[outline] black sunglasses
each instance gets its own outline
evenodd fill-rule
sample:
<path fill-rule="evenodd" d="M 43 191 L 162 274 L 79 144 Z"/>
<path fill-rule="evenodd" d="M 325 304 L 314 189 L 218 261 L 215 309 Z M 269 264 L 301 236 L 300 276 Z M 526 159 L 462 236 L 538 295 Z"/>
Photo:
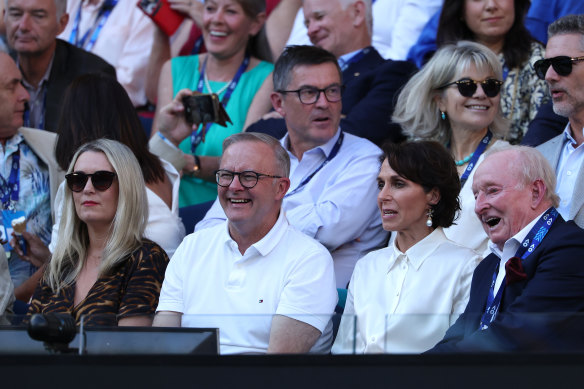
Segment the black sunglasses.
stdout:
<path fill-rule="evenodd" d="M 477 89 L 477 85 L 480 84 L 486 96 L 491 98 L 497 96 L 500 92 L 501 87 L 503 83 L 502 81 L 494 79 L 489 79 L 482 81 L 477 81 L 470 79 L 460 79 L 462 80 L 455 81 L 442 86 L 439 89 L 445 88 L 451 85 L 456 85 L 460 94 L 465 97 L 469 98 L 473 96 Z"/>
<path fill-rule="evenodd" d="M 542 59 L 535 62 L 533 66 L 538 77 L 543 80 L 550 66 L 552 66 L 554 70 L 558 75 L 563 76 L 568 76 L 572 71 L 572 67 L 574 62 L 584 61 L 584 56 L 578 57 L 559 56 L 551 58 Z"/>
<path fill-rule="evenodd" d="M 74 192 L 81 192 L 85 187 L 89 178 L 91 178 L 91 181 L 94 188 L 99 191 L 104 191 L 111 187 L 113 181 L 116 176 L 116 173 L 108 171 L 97 171 L 92 174 L 88 174 L 81 172 L 76 172 L 70 173 L 65 176 L 69 189 Z"/>

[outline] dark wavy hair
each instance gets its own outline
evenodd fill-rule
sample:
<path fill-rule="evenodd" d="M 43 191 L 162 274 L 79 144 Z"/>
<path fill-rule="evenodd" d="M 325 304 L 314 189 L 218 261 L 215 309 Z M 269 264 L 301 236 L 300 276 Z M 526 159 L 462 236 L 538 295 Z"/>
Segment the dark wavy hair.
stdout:
<path fill-rule="evenodd" d="M 515 17 L 513 25 L 505 36 L 505 40 L 502 51 L 507 65 L 510 69 L 519 66 L 529 60 L 531 45 L 535 40 L 525 26 L 525 17 L 530 6 L 530 0 L 514 0 Z M 476 40 L 474 33 L 470 30 L 464 20 L 464 8 L 465 0 L 444 0 L 439 22 L 436 39 L 437 47 L 440 47 L 446 44 L 454 44 L 461 40 Z"/>
<path fill-rule="evenodd" d="M 382 146 L 383 156 L 379 158 L 382 163 L 387 159 L 390 167 L 398 174 L 406 179 L 422 186 L 426 194 L 435 187 L 441 195 L 438 203 L 432 207 L 434 212 L 432 218 L 433 228 L 442 227 L 446 228 L 452 225 L 460 209 L 459 193 L 461 189 L 461 185 L 456 166 L 452 157 L 445 147 L 434 141 L 410 141 L 399 144 L 387 143 Z"/>
<path fill-rule="evenodd" d="M 143 173 L 145 182 L 150 183 L 164 180 L 165 171 L 158 157 L 151 153 L 148 148 L 148 139 L 137 114 L 124 88 L 111 76 L 96 73 L 83 75 L 75 79 L 66 90 L 64 95 L 58 129 L 58 138 L 55 151 L 57 162 L 62 169 L 66 171 L 75 153 L 80 146 L 94 140 L 105 138 L 121 142 L 131 149 L 138 161 Z"/>

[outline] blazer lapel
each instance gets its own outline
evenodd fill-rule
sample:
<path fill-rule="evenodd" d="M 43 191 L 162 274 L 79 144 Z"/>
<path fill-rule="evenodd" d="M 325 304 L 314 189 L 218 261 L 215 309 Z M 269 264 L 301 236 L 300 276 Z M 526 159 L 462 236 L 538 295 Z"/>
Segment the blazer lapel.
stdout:
<path fill-rule="evenodd" d="M 384 61 L 378 52 L 372 47 L 359 61 L 352 63 L 344 70 L 342 75 L 344 84 L 346 85 L 354 79 L 359 77 L 363 73 L 367 72 L 376 67 Z"/>

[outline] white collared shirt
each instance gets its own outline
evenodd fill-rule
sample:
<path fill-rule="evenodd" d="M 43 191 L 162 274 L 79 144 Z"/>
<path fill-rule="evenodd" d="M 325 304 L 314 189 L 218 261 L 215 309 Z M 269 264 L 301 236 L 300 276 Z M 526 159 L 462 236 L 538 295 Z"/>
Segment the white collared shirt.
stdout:
<path fill-rule="evenodd" d="M 246 353 L 265 353 L 268 347 L 272 318 L 274 314 L 284 315 L 306 323 L 321 331 L 322 335 L 311 351 L 325 353 L 330 350 L 332 335 L 331 315 L 337 302 L 332 259 L 329 253 L 321 244 L 292 227 L 281 212 L 277 222 L 265 236 L 241 254 L 237 244 L 229 235 L 227 222 L 188 235 L 177 249 L 167 268 L 157 310 L 182 312 L 182 327 L 208 327 L 220 329 L 221 354 Z"/>
<path fill-rule="evenodd" d="M 572 196 L 578 175 L 584 160 L 584 143 L 575 148 L 576 142 L 571 134 L 571 128 L 569 122 L 563 133 L 564 134 L 563 145 L 556 171 L 557 180 L 556 191 L 560 198 L 560 205 L 556 208 L 565 220 L 572 220 L 569 216 Z M 584 129 L 582 130 L 584 134 Z"/>
<path fill-rule="evenodd" d="M 505 265 L 507 261 L 515 255 L 522 242 L 539 219 L 545 212 L 544 211 L 521 230 L 505 242 L 503 250 L 500 250 L 496 244 L 489 240 L 489 247 L 492 253 L 493 253 L 500 258 L 499 267 L 493 294 L 496 295 L 502 283 L 505 276 Z"/>
<path fill-rule="evenodd" d="M 333 149 L 340 135 L 338 130 L 334 137 L 326 143 L 305 152 L 300 162 L 290 151 L 291 166 L 290 173 L 291 186 L 282 206 L 287 218 L 292 225 L 309 236 L 315 238 L 331 252 L 334 260 L 337 287 L 345 289 L 357 260 L 370 251 L 380 247 L 385 243 L 388 233 L 383 230 L 376 199 L 378 192 L 376 180 L 379 171 L 381 150 L 371 142 L 365 139 L 346 133 L 337 155 L 331 160 L 302 188 L 295 192 L 297 187 L 324 162 Z M 197 224 L 195 231 L 221 223 L 227 218 L 218 201 L 215 202 L 203 220 Z M 288 135 L 280 140 L 284 148 L 288 149 Z"/>
<path fill-rule="evenodd" d="M 440 227 L 404 253 L 394 243 L 386 248 L 370 253 L 357 262 L 349 287 L 346 305 L 338 334 L 332 349 L 333 353 L 353 353 L 353 341 L 356 337 L 356 353 L 418 353 L 429 349 L 442 339 L 447 329 L 465 309 L 469 297 L 472 275 L 480 259 L 476 253 L 447 239 Z M 356 331 L 354 331 L 354 315 L 356 315 Z"/>

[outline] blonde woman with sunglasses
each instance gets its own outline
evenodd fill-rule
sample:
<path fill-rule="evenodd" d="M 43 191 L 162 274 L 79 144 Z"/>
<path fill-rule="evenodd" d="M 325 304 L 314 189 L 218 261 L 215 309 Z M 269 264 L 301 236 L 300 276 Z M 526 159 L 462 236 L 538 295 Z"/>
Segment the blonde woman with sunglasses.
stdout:
<path fill-rule="evenodd" d="M 60 222 L 58 243 L 41 281 L 34 294 L 28 313 L 70 313 L 79 325 L 83 321 L 85 325 L 116 325 L 147 326 L 151 324 L 151 316 L 155 311 L 168 260 L 166 253 L 155 243 L 143 237 L 148 217 L 148 207 L 144 181 L 138 161 L 128 147 L 116 141 L 101 139 L 83 145 L 74 156 L 67 172 L 62 218 Z"/>
<path fill-rule="evenodd" d="M 462 41 L 455 45 L 447 45 L 438 50 L 432 58 L 405 86 L 398 99 L 392 120 L 402 126 L 405 134 L 414 139 L 437 140 L 447 147 L 456 163 L 462 186 L 460 195 L 461 203 L 461 211 L 455 225 L 445 229 L 447 238 L 481 253 L 487 248 L 487 236 L 474 212 L 474 196 L 471 189 L 474 172 L 483 159 L 484 152 L 505 137 L 508 131 L 508 122 L 503 118 L 500 108 L 500 94 L 502 83 L 502 68 L 496 55 L 486 47 L 480 44 L 468 41 Z"/>

